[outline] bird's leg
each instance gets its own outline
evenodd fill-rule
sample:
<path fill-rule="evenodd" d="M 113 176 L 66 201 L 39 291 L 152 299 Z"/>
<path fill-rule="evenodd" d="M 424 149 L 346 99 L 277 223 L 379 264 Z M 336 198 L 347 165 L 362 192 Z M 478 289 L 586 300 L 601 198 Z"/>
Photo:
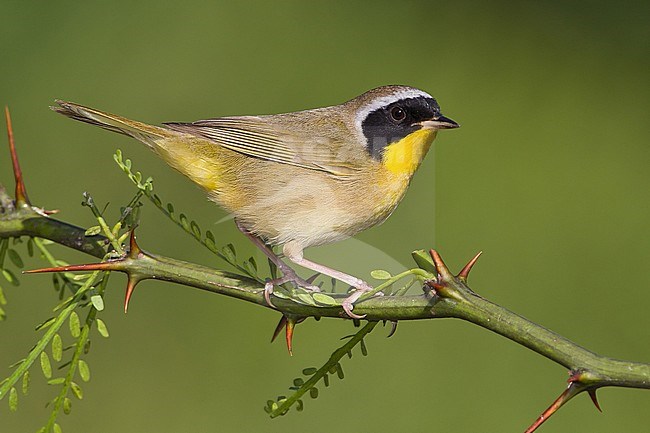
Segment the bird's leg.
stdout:
<path fill-rule="evenodd" d="M 275 279 L 268 279 L 265 284 L 264 294 L 267 304 L 272 307 L 276 308 L 271 301 L 271 296 L 275 287 L 288 282 L 292 282 L 298 286 L 310 291 L 320 291 L 319 287 L 314 285 L 311 281 L 300 278 L 295 271 L 285 263 L 281 259 L 275 252 L 259 238 L 248 231 L 239 221 L 235 220 L 237 228 L 259 249 L 265 254 L 268 258 L 281 271 L 282 276 Z"/>
<path fill-rule="evenodd" d="M 290 242 L 283 247 L 284 255 L 293 262 L 301 266 L 331 277 L 343 282 L 357 289 L 342 302 L 342 307 L 348 316 L 355 319 L 362 319 L 366 315 L 358 315 L 352 312 L 354 303 L 365 293 L 372 290 L 372 287 L 364 281 L 358 278 L 353 276 L 320 264 L 316 263 L 304 258 L 302 248 Z"/>

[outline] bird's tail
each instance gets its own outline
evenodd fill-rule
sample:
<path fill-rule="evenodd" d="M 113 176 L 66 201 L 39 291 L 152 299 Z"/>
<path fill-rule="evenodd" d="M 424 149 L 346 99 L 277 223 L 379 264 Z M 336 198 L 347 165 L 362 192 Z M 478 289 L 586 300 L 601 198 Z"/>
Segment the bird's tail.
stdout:
<path fill-rule="evenodd" d="M 50 107 L 53 111 L 74 119 L 112 131 L 132 137 L 144 143 L 156 151 L 157 143 L 164 139 L 171 137 L 174 133 L 167 129 L 135 121 L 112 114 L 104 112 L 77 104 L 60 100 L 55 100 L 56 106 Z"/>

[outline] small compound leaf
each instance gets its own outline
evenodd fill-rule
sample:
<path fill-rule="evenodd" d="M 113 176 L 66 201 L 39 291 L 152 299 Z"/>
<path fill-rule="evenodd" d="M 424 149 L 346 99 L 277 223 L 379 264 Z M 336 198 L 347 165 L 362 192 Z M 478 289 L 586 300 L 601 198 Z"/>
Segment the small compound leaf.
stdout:
<path fill-rule="evenodd" d="M 94 308 L 98 311 L 103 311 L 104 309 L 104 302 L 102 296 L 98 295 L 94 295 L 92 296 L 91 297 L 91 301 L 93 305 Z"/>
<path fill-rule="evenodd" d="M 52 369 L 49 357 L 46 352 L 41 352 L 40 357 L 40 363 L 42 371 L 46 379 L 50 379 L 52 376 Z"/>
<path fill-rule="evenodd" d="M 69 415 L 71 411 L 72 402 L 71 401 L 68 397 L 65 397 L 63 404 L 63 410 L 64 414 Z"/>
<path fill-rule="evenodd" d="M 316 303 L 328 306 L 334 306 L 338 305 L 335 299 L 327 294 L 317 292 L 312 294 L 312 298 Z"/>
<path fill-rule="evenodd" d="M 312 296 L 312 294 L 308 293 L 296 293 L 294 297 L 294 300 L 300 303 L 305 305 L 316 306 L 316 304 Z"/>
<path fill-rule="evenodd" d="M 185 231 L 189 232 L 191 231 L 187 216 L 185 214 L 181 213 L 179 218 L 180 220 L 181 225 Z"/>
<path fill-rule="evenodd" d="M 236 262 L 236 252 L 233 244 L 230 243 L 228 244 L 222 248 L 222 253 L 227 260 L 228 261 L 232 263 Z"/>
<path fill-rule="evenodd" d="M 52 341 L 51 346 L 52 344 L 52 356 L 55 361 L 61 361 L 62 357 L 62 340 L 59 334 L 55 334 Z"/>
<path fill-rule="evenodd" d="M 9 394 L 9 402 L 8 400 L 10 411 L 15 412 L 17 411 L 18 405 L 18 393 L 15 387 L 12 387 Z"/>
<path fill-rule="evenodd" d="M 88 382 L 90 379 L 90 370 L 88 364 L 83 360 L 79 360 L 78 364 L 79 372 L 80 376 L 84 382 Z"/>
<path fill-rule="evenodd" d="M 379 269 L 371 271 L 370 275 L 375 279 L 380 280 L 386 280 L 391 278 L 393 276 L 388 272 L 382 269 Z"/>
<path fill-rule="evenodd" d="M 303 385 L 304 384 L 304 380 L 301 378 L 295 378 L 293 381 L 293 383 L 295 387 L 299 387 Z"/>
<path fill-rule="evenodd" d="M 73 393 L 77 399 L 82 400 L 83 398 L 83 392 L 81 388 L 77 383 L 73 382 L 70 383 L 70 388 Z"/>
<path fill-rule="evenodd" d="M 13 273 L 13 272 L 7 269 L 2 269 L 2 274 L 7 281 L 15 286 L 19 286 L 20 282 L 17 278 Z"/>
<path fill-rule="evenodd" d="M 48 385 L 59 385 L 64 383 L 66 378 L 60 377 L 52 379 L 51 379 L 48 381 L 47 382 Z"/>
<path fill-rule="evenodd" d="M 34 242 L 32 237 L 29 237 L 27 243 L 27 249 L 29 257 L 33 257 L 34 255 Z"/>
<path fill-rule="evenodd" d="M 7 251 L 9 258 L 15 266 L 19 268 L 23 268 L 24 264 L 22 259 L 16 250 L 15 250 L 11 248 Z"/>
<path fill-rule="evenodd" d="M 35 328 L 35 331 L 39 331 L 48 327 L 55 322 L 56 318 L 54 317 L 48 319 L 47 320 L 40 324 Z"/>
<path fill-rule="evenodd" d="M 190 226 L 191 231 L 193 235 L 196 239 L 201 239 L 201 230 L 197 223 L 195 221 L 191 221 Z"/>
<path fill-rule="evenodd" d="M 101 228 L 98 224 L 97 226 L 93 226 L 87 229 L 84 234 L 87 237 L 95 236 L 101 233 Z"/>
<path fill-rule="evenodd" d="M 79 337 L 80 333 L 80 321 L 79 317 L 77 313 L 73 311 L 70 316 L 69 321 L 69 326 L 71 335 L 75 338 Z"/>
<path fill-rule="evenodd" d="M 107 328 L 103 320 L 99 319 L 96 319 L 97 327 L 98 332 L 99 332 L 102 337 L 107 338 L 109 337 L 109 333 Z"/>
<path fill-rule="evenodd" d="M 26 371 L 23 376 L 22 381 L 22 391 L 23 395 L 27 395 L 28 393 L 30 381 L 30 376 L 29 371 Z"/>
<path fill-rule="evenodd" d="M 306 376 L 310 376 L 316 373 L 317 371 L 318 370 L 314 367 L 309 367 L 311 368 L 306 368 L 302 370 L 302 374 Z"/>
<path fill-rule="evenodd" d="M 318 397 L 319 393 L 319 392 L 318 388 L 314 387 L 312 387 L 309 391 L 310 396 L 312 399 L 316 399 Z"/>

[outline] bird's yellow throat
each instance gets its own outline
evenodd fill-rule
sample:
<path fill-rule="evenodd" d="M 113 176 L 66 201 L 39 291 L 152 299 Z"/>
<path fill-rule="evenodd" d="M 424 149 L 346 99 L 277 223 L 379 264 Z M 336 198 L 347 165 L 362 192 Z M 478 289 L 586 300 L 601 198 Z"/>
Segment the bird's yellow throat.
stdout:
<path fill-rule="evenodd" d="M 429 129 L 421 129 L 412 133 L 398 141 L 390 144 L 385 148 L 383 156 L 383 163 L 386 168 L 395 174 L 400 175 L 412 176 L 418 168 L 428 151 L 437 134 L 437 130 Z"/>

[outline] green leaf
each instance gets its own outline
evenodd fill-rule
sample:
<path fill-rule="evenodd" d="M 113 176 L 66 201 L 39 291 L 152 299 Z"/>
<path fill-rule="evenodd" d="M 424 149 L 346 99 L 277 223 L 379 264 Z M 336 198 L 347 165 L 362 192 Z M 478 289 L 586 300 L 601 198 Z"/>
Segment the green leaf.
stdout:
<path fill-rule="evenodd" d="M 234 263 L 236 260 L 236 252 L 234 246 L 230 243 L 228 244 L 222 248 L 222 252 L 224 256 L 229 262 Z"/>
<path fill-rule="evenodd" d="M 307 293 L 296 293 L 294 299 L 295 300 L 305 305 L 317 306 L 313 299 L 311 294 Z"/>
<path fill-rule="evenodd" d="M 7 303 L 7 301 L 2 288 L 0 285 L 0 305 L 6 305 Z"/>
<path fill-rule="evenodd" d="M 79 337 L 80 333 L 80 321 L 79 317 L 77 313 L 73 311 L 70 315 L 69 322 L 69 326 L 71 335 L 75 338 Z"/>
<path fill-rule="evenodd" d="M 293 381 L 293 385 L 297 387 L 301 387 L 304 383 L 304 380 L 301 378 L 295 378 Z"/>
<path fill-rule="evenodd" d="M 6 313 L 0 306 L 0 321 L 2 321 L 6 319 Z"/>
<path fill-rule="evenodd" d="M 96 319 L 97 329 L 101 336 L 105 338 L 109 338 L 109 333 L 107 328 L 104 322 L 100 319 Z"/>
<path fill-rule="evenodd" d="M 47 383 L 49 385 L 59 385 L 64 383 L 66 378 L 60 377 L 49 380 Z"/>
<path fill-rule="evenodd" d="M 52 356 L 54 360 L 58 362 L 61 361 L 62 357 L 62 340 L 59 334 L 58 333 L 53 336 L 52 343 L 51 342 L 52 348 Z"/>
<path fill-rule="evenodd" d="M 180 223 L 184 230 L 189 232 L 191 231 L 187 216 L 185 214 L 181 213 L 179 217 Z"/>
<path fill-rule="evenodd" d="M 193 235 L 195 238 L 200 240 L 201 238 L 201 230 L 197 223 L 195 221 L 191 221 L 190 226 L 191 231 Z"/>
<path fill-rule="evenodd" d="M 54 423 L 53 428 L 53 433 L 62 433 L 62 430 L 59 424 L 58 423 Z"/>
<path fill-rule="evenodd" d="M 79 372 L 80 376 L 84 382 L 88 382 L 90 379 L 90 372 L 88 364 L 83 360 L 79 360 L 78 364 Z"/>
<path fill-rule="evenodd" d="M 72 402 L 71 401 L 68 397 L 65 397 L 63 404 L 63 410 L 64 414 L 69 415 L 71 411 Z"/>
<path fill-rule="evenodd" d="M 71 382 L 70 384 L 70 388 L 73 393 L 77 399 L 81 400 L 83 399 L 83 392 L 80 386 L 74 382 Z"/>
<path fill-rule="evenodd" d="M 330 382 L 329 379 L 329 375 L 327 374 L 326 373 L 323 377 L 323 382 L 326 387 L 328 387 Z"/>
<path fill-rule="evenodd" d="M 40 363 L 42 371 L 46 379 L 50 379 L 52 376 L 52 369 L 50 361 L 48 356 L 46 352 L 41 352 L 40 357 Z"/>
<path fill-rule="evenodd" d="M 312 387 L 309 391 L 310 396 L 312 399 L 316 399 L 318 397 L 319 393 L 319 392 L 318 388 L 314 387 Z"/>
<path fill-rule="evenodd" d="M 104 302 L 102 296 L 98 295 L 95 295 L 91 296 L 91 301 L 94 307 L 97 311 L 103 311 L 104 309 Z"/>
<path fill-rule="evenodd" d="M 171 203 L 167 203 L 167 210 L 171 217 L 174 213 L 174 207 Z"/>
<path fill-rule="evenodd" d="M 296 409 L 298 412 L 302 412 L 304 408 L 304 404 L 302 400 L 298 399 L 296 402 L 297 406 L 296 405 Z"/>
<path fill-rule="evenodd" d="M 20 282 L 19 281 L 14 274 L 10 270 L 6 269 L 2 269 L 2 273 L 5 279 L 10 283 L 16 286 L 19 286 Z"/>
<path fill-rule="evenodd" d="M 53 317 L 48 319 L 47 320 L 40 324 L 35 328 L 35 331 L 39 331 L 50 326 L 51 325 L 57 320 L 55 319 L 57 318 Z"/>
<path fill-rule="evenodd" d="M 101 228 L 98 224 L 97 226 L 93 226 L 87 229 L 84 234 L 87 237 L 89 237 L 97 235 L 100 233 L 101 233 Z"/>
<path fill-rule="evenodd" d="M 216 242 L 215 238 L 212 232 L 208 230 L 205 234 L 206 238 L 206 240 L 210 240 L 214 243 Z"/>
<path fill-rule="evenodd" d="M 317 292 L 312 294 L 312 296 L 313 300 L 319 304 L 330 306 L 334 306 L 338 305 L 335 299 L 328 295 L 323 293 L 319 293 Z"/>
<path fill-rule="evenodd" d="M 18 393 L 15 387 L 12 387 L 10 391 L 9 398 L 9 405 L 10 411 L 15 412 L 17 411 L 18 405 Z"/>
<path fill-rule="evenodd" d="M 34 255 L 34 242 L 32 237 L 29 237 L 27 243 L 27 249 L 29 257 L 33 257 Z"/>
<path fill-rule="evenodd" d="M 411 253 L 412 257 L 416 263 L 418 267 L 435 275 L 436 271 L 435 266 L 431 257 L 429 253 L 424 250 L 416 250 Z"/>
<path fill-rule="evenodd" d="M 27 371 L 23 374 L 22 383 L 22 391 L 23 395 L 27 395 L 29 387 L 30 381 L 30 375 L 29 371 Z"/>
<path fill-rule="evenodd" d="M 313 367 L 309 367 L 311 368 L 306 368 L 302 370 L 302 374 L 306 376 L 310 376 L 316 373 L 317 372 L 317 368 Z"/>
<path fill-rule="evenodd" d="M 243 266 L 246 271 L 251 275 L 256 275 L 257 273 L 257 265 L 253 257 L 250 257 L 249 259 L 243 262 Z"/>
<path fill-rule="evenodd" d="M 370 275 L 375 279 L 380 280 L 386 280 L 391 278 L 393 276 L 388 272 L 382 269 L 379 269 L 371 271 Z"/>
<path fill-rule="evenodd" d="M 15 266 L 19 268 L 23 268 L 24 266 L 22 259 L 16 250 L 15 250 L 11 248 L 9 249 L 8 250 L 8 256 Z"/>
<path fill-rule="evenodd" d="M 360 346 L 361 352 L 363 356 L 367 356 L 368 354 L 364 339 L 361 339 L 360 344 Z"/>

